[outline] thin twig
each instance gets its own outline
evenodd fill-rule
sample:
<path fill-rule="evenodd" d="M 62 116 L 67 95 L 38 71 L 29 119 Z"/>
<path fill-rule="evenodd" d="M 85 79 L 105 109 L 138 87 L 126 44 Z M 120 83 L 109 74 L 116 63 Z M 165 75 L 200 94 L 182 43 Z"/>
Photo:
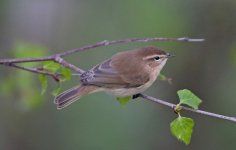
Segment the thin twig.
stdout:
<path fill-rule="evenodd" d="M 81 75 L 81 73 L 82 75 L 85 71 L 79 68 L 74 65 L 69 63 L 59 56 L 57 57 L 56 57 L 54 61 L 64 66 L 65 67 L 69 68 L 74 71 Z"/>
<path fill-rule="evenodd" d="M 217 118 L 230 121 L 235 122 L 236 122 L 236 118 L 235 117 L 231 117 L 218 114 L 205 111 L 201 110 L 197 110 L 182 106 L 181 107 L 182 109 L 188 111 L 189 111 L 200 114 L 205 115 L 211 117 Z M 176 104 L 170 103 L 163 100 L 158 99 L 144 94 L 140 94 L 140 97 L 144 98 L 144 99 L 148 100 L 161 104 L 165 106 L 167 106 L 173 109 L 176 107 Z"/>
<path fill-rule="evenodd" d="M 50 61 L 51 59 L 51 61 L 55 59 L 53 55 L 51 56 L 42 57 L 34 58 L 27 58 L 13 59 L 0 59 L 0 64 L 4 65 L 8 65 L 12 63 L 20 63 L 35 62 L 46 61 Z"/>
<path fill-rule="evenodd" d="M 96 44 L 89 45 L 79 48 L 70 50 L 59 54 L 61 57 L 73 53 L 80 51 L 84 51 L 90 49 L 97 48 L 97 47 L 113 45 L 117 44 L 121 44 L 137 42 L 141 42 L 158 41 L 167 41 L 184 42 L 202 42 L 205 40 L 203 39 L 192 39 L 187 37 L 175 38 L 158 38 L 154 37 L 156 38 L 132 38 L 119 40 L 109 41 L 105 40 L 100 42 L 94 43 Z"/>
<path fill-rule="evenodd" d="M 69 68 L 79 74 L 82 74 L 84 71 L 76 66 L 65 61 L 62 57 L 74 53 L 81 51 L 84 51 L 90 49 L 96 48 L 98 47 L 111 45 L 124 43 L 139 42 L 158 41 L 167 41 L 186 42 L 201 42 L 205 40 L 203 39 L 193 39 L 186 37 L 183 37 L 179 38 L 131 38 L 127 39 L 119 40 L 108 41 L 106 40 L 82 47 L 70 50 L 60 53 L 49 56 L 35 58 L 31 58 L 13 59 L 0 59 L 0 64 L 8 66 L 14 66 L 11 64 L 20 63 L 34 62 L 47 61 L 54 61 L 64 66 L 65 67 Z M 16 67 L 19 69 L 27 70 L 21 67 Z M 28 71 L 35 72 L 35 70 L 28 69 Z"/>
<path fill-rule="evenodd" d="M 52 76 L 56 75 L 55 74 L 48 72 L 40 70 L 36 68 L 32 68 L 20 66 L 15 64 L 11 64 L 11 66 L 22 70 L 34 73 L 38 74 L 42 74 Z"/>
<path fill-rule="evenodd" d="M 15 68 L 20 69 L 24 71 L 26 71 L 37 74 L 41 74 L 46 75 L 51 77 L 56 81 L 58 82 L 60 80 L 59 77 L 59 76 L 63 76 L 61 74 L 48 72 L 44 70 L 41 70 L 37 68 L 32 68 L 20 66 L 15 64 L 11 64 L 10 66 Z"/>
<path fill-rule="evenodd" d="M 15 64 L 11 64 L 10 68 L 11 67 L 12 67 L 23 70 L 24 71 L 26 71 L 37 74 L 41 74 L 53 77 L 54 80 L 59 81 L 59 77 L 64 75 L 60 74 L 61 73 L 52 73 L 45 70 L 43 70 L 40 68 L 33 68 L 20 66 Z M 79 76 L 82 74 L 80 73 L 75 73 L 77 74 L 72 74 L 72 76 Z M 81 72 L 84 72 L 84 70 L 80 69 Z"/>
<path fill-rule="evenodd" d="M 203 39 L 192 39 L 187 37 L 184 37 L 180 38 L 133 38 L 120 40 L 108 41 L 106 40 L 82 47 L 70 50 L 64 52 L 49 56 L 36 58 L 15 59 L 0 59 L 0 64 L 7 65 L 13 63 L 21 63 L 30 62 L 49 61 L 56 61 L 56 59 L 60 58 L 67 55 L 81 51 L 84 51 L 90 49 L 96 48 L 98 47 L 111 45 L 125 43 L 139 42 L 158 41 L 167 41 L 186 42 L 201 42 L 205 40 Z M 71 69 L 73 70 L 72 67 Z"/>

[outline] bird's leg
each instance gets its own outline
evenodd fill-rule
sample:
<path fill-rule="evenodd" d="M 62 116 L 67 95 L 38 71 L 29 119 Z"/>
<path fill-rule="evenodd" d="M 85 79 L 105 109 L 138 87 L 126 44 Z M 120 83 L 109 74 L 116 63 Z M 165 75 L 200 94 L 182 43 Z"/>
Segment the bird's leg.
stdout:
<path fill-rule="evenodd" d="M 133 94 L 132 99 L 136 99 L 136 98 L 140 97 L 141 94 L 139 93 L 134 95 Z"/>

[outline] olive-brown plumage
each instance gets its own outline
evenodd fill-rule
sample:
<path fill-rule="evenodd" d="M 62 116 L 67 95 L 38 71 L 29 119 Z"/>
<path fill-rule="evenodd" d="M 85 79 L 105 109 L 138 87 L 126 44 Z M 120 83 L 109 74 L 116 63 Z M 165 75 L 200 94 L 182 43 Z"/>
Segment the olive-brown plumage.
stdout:
<path fill-rule="evenodd" d="M 81 84 L 62 93 L 55 97 L 55 103 L 57 104 L 57 108 L 60 109 L 65 107 L 77 100 L 81 97 L 88 94 L 101 91 L 105 91 L 113 94 L 117 96 L 127 96 L 137 94 L 142 92 L 152 85 L 152 84 L 156 79 L 167 60 L 171 55 L 165 52 L 159 48 L 152 46 L 142 48 L 128 51 L 121 52 L 114 55 L 109 59 L 95 66 L 81 75 Z"/>

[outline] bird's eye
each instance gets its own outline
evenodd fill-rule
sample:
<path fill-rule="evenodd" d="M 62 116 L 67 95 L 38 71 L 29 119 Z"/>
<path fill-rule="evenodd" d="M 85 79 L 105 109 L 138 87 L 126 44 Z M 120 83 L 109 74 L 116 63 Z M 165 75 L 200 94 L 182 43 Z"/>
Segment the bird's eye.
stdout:
<path fill-rule="evenodd" d="M 158 57 L 157 55 L 154 59 L 155 61 L 159 61 L 160 59 L 159 55 Z"/>

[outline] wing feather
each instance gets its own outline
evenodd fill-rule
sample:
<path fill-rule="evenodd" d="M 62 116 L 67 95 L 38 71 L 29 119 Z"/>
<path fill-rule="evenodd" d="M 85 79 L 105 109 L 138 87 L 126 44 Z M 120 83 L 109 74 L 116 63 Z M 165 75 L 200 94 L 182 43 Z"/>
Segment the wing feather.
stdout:
<path fill-rule="evenodd" d="M 100 64 L 97 65 L 90 70 L 84 73 L 81 77 L 81 82 L 84 84 L 88 84 L 95 85 L 108 88 L 132 87 L 138 87 L 148 82 L 149 80 L 149 74 L 145 69 L 145 67 L 142 67 L 138 65 L 133 65 L 141 62 L 134 62 L 137 61 L 142 61 L 137 58 L 137 57 L 128 56 L 126 55 L 130 55 L 126 53 L 118 53 L 111 58 L 113 59 L 109 59 Z M 125 55 L 128 57 L 124 57 L 126 56 L 119 57 L 119 55 Z M 135 63 L 130 63 L 130 61 L 132 61 Z"/>
<path fill-rule="evenodd" d="M 120 75 L 111 65 L 111 60 L 109 59 L 98 65 L 97 65 L 90 70 L 81 75 L 81 81 L 84 85 L 85 84 L 95 85 L 108 88 L 110 88 L 126 87 L 130 84 L 127 82 L 123 81 Z"/>

